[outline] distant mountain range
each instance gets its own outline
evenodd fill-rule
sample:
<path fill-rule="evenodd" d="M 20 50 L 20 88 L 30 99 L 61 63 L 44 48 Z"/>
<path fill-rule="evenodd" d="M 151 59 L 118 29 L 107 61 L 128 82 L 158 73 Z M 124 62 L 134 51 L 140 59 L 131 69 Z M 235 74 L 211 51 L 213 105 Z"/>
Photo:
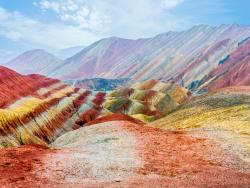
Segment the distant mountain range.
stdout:
<path fill-rule="evenodd" d="M 134 81 L 140 81 L 153 78 L 155 79 L 170 80 L 180 84 L 192 90 L 205 90 L 213 88 L 218 88 L 233 85 L 243 85 L 250 84 L 249 67 L 249 58 L 250 50 L 249 48 L 250 26 L 235 25 L 223 25 L 216 27 L 204 25 L 195 26 L 190 29 L 185 31 L 175 32 L 171 31 L 151 38 L 146 38 L 135 40 L 125 39 L 114 37 L 103 39 L 92 44 L 71 57 L 63 61 L 46 52 L 36 50 L 27 52 L 16 58 L 5 65 L 24 74 L 31 73 L 38 73 L 64 80 L 81 80 L 91 78 L 108 78 L 106 79 L 128 78 Z"/>
<path fill-rule="evenodd" d="M 10 61 L 3 65 L 6 66 L 8 66 L 7 67 L 15 70 L 22 74 L 34 74 L 32 73 L 47 75 L 51 72 L 58 68 L 62 65 L 63 61 L 60 59 L 49 53 L 43 50 L 38 49 L 34 50 L 28 51 L 22 54 Z"/>

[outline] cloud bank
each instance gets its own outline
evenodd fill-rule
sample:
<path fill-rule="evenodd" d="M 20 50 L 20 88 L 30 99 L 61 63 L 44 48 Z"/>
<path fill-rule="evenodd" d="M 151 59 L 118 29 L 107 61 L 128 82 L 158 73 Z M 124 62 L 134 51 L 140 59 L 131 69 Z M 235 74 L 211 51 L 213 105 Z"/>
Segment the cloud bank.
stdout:
<path fill-rule="evenodd" d="M 103 1 L 97 0 L 35 0 L 30 4 L 39 12 L 40 16 L 44 16 L 53 21 L 47 22 L 37 16 L 33 17 L 22 12 L 8 10 L 0 6 L 0 36 L 4 37 L 17 43 L 23 43 L 36 48 L 63 48 L 80 45 L 87 45 L 103 37 L 115 36 L 129 38 L 135 38 L 152 36 L 165 31 L 171 30 L 182 29 L 192 24 L 192 21 L 187 17 L 184 18 L 173 14 L 170 11 L 182 4 L 184 0 L 125 0 L 107 0 Z"/>

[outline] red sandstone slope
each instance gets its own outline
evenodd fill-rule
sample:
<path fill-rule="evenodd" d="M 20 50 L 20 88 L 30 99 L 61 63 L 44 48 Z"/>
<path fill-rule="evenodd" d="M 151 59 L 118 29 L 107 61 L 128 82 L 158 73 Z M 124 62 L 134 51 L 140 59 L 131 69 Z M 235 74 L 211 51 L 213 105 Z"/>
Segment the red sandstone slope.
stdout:
<path fill-rule="evenodd" d="M 145 124 L 145 123 L 139 120 L 124 114 L 122 114 L 116 113 L 118 114 L 114 114 L 101 117 L 87 123 L 84 125 L 87 126 L 94 125 L 100 123 L 112 121 L 127 121 L 141 125 Z"/>
<path fill-rule="evenodd" d="M 53 79 L 48 78 L 40 75 L 34 75 L 24 76 L 3 66 L 0 66 L 0 108 L 6 107 L 8 105 L 16 101 L 16 100 L 29 95 L 37 96 L 36 92 L 39 88 L 46 87 L 59 82 L 59 80 Z"/>
<path fill-rule="evenodd" d="M 101 113 L 101 105 L 104 99 L 105 93 L 99 92 L 93 92 L 68 86 L 58 80 L 49 78 L 39 75 L 32 75 L 24 76 L 4 67 L 0 67 L 0 147 L 16 146 L 24 144 L 37 143 L 45 145 L 49 143 L 65 132 L 78 128 L 84 124 L 78 124 L 80 119 L 84 119 L 85 123 L 94 119 Z"/>
<path fill-rule="evenodd" d="M 232 86 L 245 85 L 249 85 L 250 83 L 250 40 L 246 40 L 244 43 L 240 44 L 238 48 L 228 56 L 228 59 L 223 62 L 223 64 L 218 66 L 218 67 L 209 73 L 203 80 L 203 82 L 208 83 L 204 85 L 204 88 L 208 88 L 209 90 L 213 90 L 225 87 Z"/>
<path fill-rule="evenodd" d="M 237 64 L 236 65 L 229 68 L 228 72 L 227 72 L 221 77 L 217 79 L 208 85 L 209 90 L 215 90 L 220 88 L 224 88 L 230 86 L 244 86 L 250 85 L 250 57 L 246 57 L 241 61 L 237 62 Z"/>

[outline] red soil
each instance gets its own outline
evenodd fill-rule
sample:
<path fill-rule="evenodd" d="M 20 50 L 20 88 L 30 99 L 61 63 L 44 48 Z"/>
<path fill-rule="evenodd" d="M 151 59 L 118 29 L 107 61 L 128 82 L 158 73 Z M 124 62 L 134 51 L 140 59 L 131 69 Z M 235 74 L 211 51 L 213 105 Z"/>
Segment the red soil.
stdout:
<path fill-rule="evenodd" d="M 192 134 L 188 134 L 184 132 L 172 132 L 149 127 L 133 126 L 126 126 L 126 129 L 132 132 L 136 135 L 140 142 L 137 147 L 138 150 L 145 163 L 143 168 L 138 169 L 138 173 L 147 176 L 154 175 L 158 175 L 159 177 L 148 179 L 145 177 L 139 181 L 132 181 L 134 185 L 142 186 L 146 184 L 152 186 L 183 187 L 229 187 L 248 187 L 250 184 L 250 171 L 247 173 L 243 173 L 228 164 L 224 163 L 228 154 L 223 152 L 213 141 L 206 138 L 192 136 Z"/>
<path fill-rule="evenodd" d="M 246 56 L 247 57 L 250 51 L 250 41 L 247 41 L 238 48 L 232 53 L 231 53 L 229 58 L 223 65 L 219 66 L 211 72 L 208 76 L 210 78 L 220 74 L 228 70 L 239 62 L 243 60 Z"/>
<path fill-rule="evenodd" d="M 91 177 L 90 173 L 87 177 L 93 179 L 94 184 L 81 184 L 82 179 L 77 183 L 77 177 L 80 178 L 84 174 L 92 170 L 90 168 L 79 169 L 78 173 L 71 172 L 72 169 L 64 169 L 62 164 L 56 166 L 50 169 L 49 175 L 45 176 L 43 174 L 45 166 L 42 164 L 48 163 L 49 160 L 58 156 L 54 153 L 61 153 L 63 156 L 66 150 L 49 150 L 44 148 L 40 148 L 32 146 L 26 146 L 18 148 L 2 149 L 0 153 L 0 183 L 2 187 L 12 187 L 16 186 L 29 187 L 108 187 L 187 187 L 249 187 L 250 183 L 250 172 L 241 170 L 240 162 L 234 165 L 235 160 L 230 158 L 231 161 L 227 161 L 227 152 L 222 150 L 214 141 L 205 137 L 199 132 L 188 134 L 184 132 L 171 132 L 143 126 L 128 122 L 120 121 L 115 124 L 120 127 L 129 134 L 136 136 L 137 141 L 136 146 L 136 152 L 144 163 L 143 167 L 134 169 L 133 175 L 129 178 L 122 178 L 118 180 L 97 181 L 96 177 Z M 74 181 L 70 182 L 66 180 L 68 176 L 74 174 Z M 56 180 L 57 174 L 61 174 L 64 179 Z M 103 124 L 102 130 L 105 135 L 105 124 Z M 67 161 L 60 161 L 63 163 L 67 163 Z M 74 153 L 74 150 L 69 151 Z"/>
<path fill-rule="evenodd" d="M 17 100 L 25 96 L 30 95 L 37 96 L 36 92 L 39 88 L 44 87 L 46 87 L 55 83 L 59 82 L 59 80 L 47 78 L 43 76 L 39 75 L 31 75 L 25 76 L 21 75 L 16 72 L 2 66 L 0 66 L 0 108 L 3 108 L 13 103 Z"/>
<path fill-rule="evenodd" d="M 63 109 L 61 113 L 56 115 L 56 117 L 50 120 L 43 129 L 38 129 L 37 132 L 33 133 L 39 138 L 40 138 L 47 143 L 50 143 L 54 137 L 55 132 L 62 128 L 61 126 L 70 118 L 73 116 L 73 115 L 86 100 L 87 96 L 92 92 L 86 91 L 76 99 L 73 101 L 74 107 L 72 108 L 71 106 L 67 106 Z"/>
<path fill-rule="evenodd" d="M 88 126 L 100 123 L 111 121 L 128 121 L 134 123 L 140 124 L 141 125 L 146 124 L 141 121 L 127 115 L 123 114 L 111 114 L 113 115 L 109 115 L 102 117 L 98 118 L 85 124 L 84 126 Z"/>
<path fill-rule="evenodd" d="M 45 143 L 50 143 L 54 138 L 54 136 L 55 132 L 62 128 L 63 123 L 67 121 L 79 108 L 86 100 L 87 96 L 91 93 L 88 90 L 81 95 L 73 101 L 74 106 L 67 106 L 58 114 L 52 119 L 45 124 L 45 126 L 33 132 L 34 135 L 29 136 L 30 140 L 26 140 L 25 143 L 24 143 L 20 140 L 20 144 L 35 143 L 33 142 L 36 141 L 36 143 L 40 142 L 38 143 L 45 145 L 47 144 Z M 25 117 L 20 121 L 19 119 L 13 119 L 12 123 L 9 123 L 7 127 L 6 125 L 4 130 L 0 130 L 0 135 L 6 135 L 12 133 L 19 127 L 24 123 L 28 123 L 32 118 L 37 116 L 41 113 L 47 110 L 52 106 L 58 104 L 64 97 L 60 98 L 57 98 L 52 100 L 45 104 L 40 106 L 35 110 Z M 77 87 L 76 90 L 78 90 Z M 36 140 L 35 138 L 36 135 Z"/>
<path fill-rule="evenodd" d="M 79 125 L 82 125 L 86 123 L 87 122 L 93 121 L 100 113 L 102 109 L 100 106 L 93 106 L 93 107 L 82 114 L 81 114 L 79 119 L 76 123 L 80 121 L 81 122 L 83 122 Z"/>
<path fill-rule="evenodd" d="M 35 145 L 27 145 L 16 148 L 0 149 L 0 187 L 40 187 L 43 185 L 43 181 L 39 180 L 41 179 L 35 175 L 34 171 L 38 171 L 42 169 L 34 169 L 35 165 L 42 167 L 42 161 L 45 156 L 50 153 L 55 152 L 43 146 Z"/>

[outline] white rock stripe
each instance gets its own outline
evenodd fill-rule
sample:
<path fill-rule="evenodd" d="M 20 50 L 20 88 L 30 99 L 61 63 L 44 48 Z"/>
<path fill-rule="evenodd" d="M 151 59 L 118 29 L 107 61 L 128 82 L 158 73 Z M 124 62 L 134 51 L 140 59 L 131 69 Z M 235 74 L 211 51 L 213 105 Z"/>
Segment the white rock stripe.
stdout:
<path fill-rule="evenodd" d="M 59 88 L 64 85 L 66 84 L 62 82 L 60 82 L 58 83 L 53 84 L 48 87 L 44 87 L 37 90 L 38 95 L 40 95 L 41 96 L 54 89 Z"/>

